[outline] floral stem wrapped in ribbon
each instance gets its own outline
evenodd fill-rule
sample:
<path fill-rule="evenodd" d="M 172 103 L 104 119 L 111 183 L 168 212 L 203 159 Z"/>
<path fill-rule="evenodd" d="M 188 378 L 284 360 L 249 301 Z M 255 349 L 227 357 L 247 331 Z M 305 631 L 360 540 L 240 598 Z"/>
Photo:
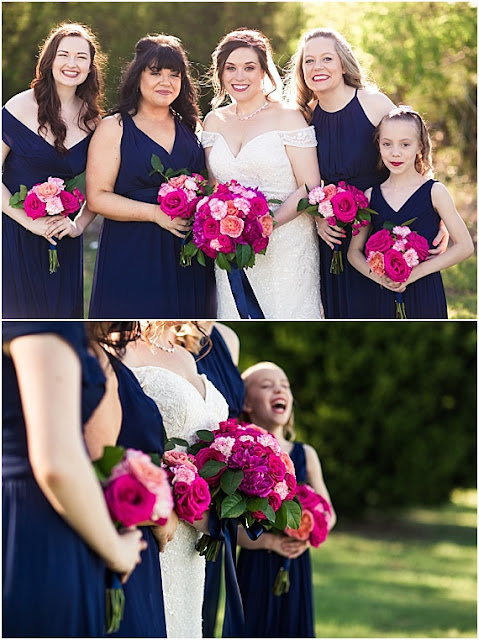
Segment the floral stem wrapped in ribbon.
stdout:
<path fill-rule="evenodd" d="M 415 218 L 400 225 L 395 225 L 389 222 L 385 223 L 383 229 L 371 235 L 365 246 L 366 259 L 372 272 L 382 277 L 386 277 L 395 282 L 405 282 L 409 277 L 413 268 L 428 258 L 429 254 L 429 245 L 427 239 L 412 230 L 407 226 L 413 222 Z M 396 292 L 395 300 L 396 308 L 396 318 L 407 319 L 403 292 Z"/>
<path fill-rule="evenodd" d="M 66 181 L 60 178 L 51 177 L 45 182 L 34 185 L 29 191 L 25 185 L 20 185 L 20 190 L 11 196 L 9 203 L 13 208 L 23 208 L 27 216 L 34 220 L 41 217 L 60 214 L 65 217 L 78 211 L 81 207 L 85 199 L 78 186 L 84 179 L 84 173 Z M 58 259 L 56 246 L 49 243 L 49 273 L 55 273 L 60 266 Z"/>
<path fill-rule="evenodd" d="M 165 524 L 173 509 L 174 504 L 171 488 L 166 471 L 154 462 L 154 457 L 134 449 L 128 449 L 118 446 L 106 446 L 101 458 L 93 462 L 94 469 L 103 487 L 106 501 L 111 517 L 117 528 L 134 526 L 150 521 L 160 525 Z M 107 604 L 107 633 L 118 632 L 124 609 L 124 595 L 120 580 L 116 573 L 109 576 L 109 583 L 106 590 Z"/>
<path fill-rule="evenodd" d="M 360 227 L 370 225 L 371 215 L 378 213 L 369 208 L 369 200 L 361 190 L 340 180 L 337 186 L 333 184 L 329 184 L 322 187 L 318 186 L 310 190 L 306 187 L 308 198 L 303 198 L 298 202 L 297 210 L 327 219 L 330 225 L 342 228 L 351 227 L 353 235 L 358 235 Z M 335 245 L 331 262 L 330 272 L 337 275 L 344 271 L 342 251 Z"/>
<path fill-rule="evenodd" d="M 298 528 L 285 527 L 284 533 L 289 536 L 301 540 L 306 540 L 315 548 L 319 547 L 326 539 L 331 526 L 331 507 L 327 501 L 310 486 L 306 484 L 297 485 L 296 496 L 302 508 L 301 522 Z M 289 591 L 289 573 L 290 559 L 286 558 L 279 570 L 274 584 L 273 591 L 274 595 L 279 596 Z"/>

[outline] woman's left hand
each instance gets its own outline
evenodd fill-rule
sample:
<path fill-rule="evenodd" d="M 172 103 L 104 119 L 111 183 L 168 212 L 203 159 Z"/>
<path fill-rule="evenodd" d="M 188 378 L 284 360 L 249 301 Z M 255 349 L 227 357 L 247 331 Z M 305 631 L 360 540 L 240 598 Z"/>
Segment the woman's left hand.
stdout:
<path fill-rule="evenodd" d="M 48 235 L 51 239 L 53 236 L 59 240 L 66 236 L 69 236 L 73 238 L 77 237 L 81 235 L 81 231 L 75 222 L 67 216 L 57 215 L 47 218 Z"/>
<path fill-rule="evenodd" d="M 429 256 L 428 260 L 434 257 L 443 253 L 447 250 L 449 241 L 449 233 L 443 221 L 441 219 L 438 232 L 432 243 L 435 249 L 430 249 L 429 252 L 430 256 Z"/>

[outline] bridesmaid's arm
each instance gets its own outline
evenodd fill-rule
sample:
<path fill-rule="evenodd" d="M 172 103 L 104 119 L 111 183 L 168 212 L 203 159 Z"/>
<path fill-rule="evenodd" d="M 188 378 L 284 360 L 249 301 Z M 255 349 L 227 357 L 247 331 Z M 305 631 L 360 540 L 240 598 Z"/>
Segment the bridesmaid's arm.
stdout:
<path fill-rule="evenodd" d="M 111 116 L 104 119 L 97 128 L 92 138 L 89 148 L 86 175 L 87 202 L 91 210 L 109 219 L 126 222 L 152 222 L 169 231 L 182 239 L 189 227 L 183 218 L 172 219 L 164 213 L 159 205 L 141 202 L 119 195 L 114 192 L 115 183 L 120 169 L 121 159 L 122 124 L 116 116 Z"/>
<path fill-rule="evenodd" d="M 284 557 L 292 559 L 299 557 L 309 546 L 308 542 L 295 539 L 283 534 L 274 534 L 267 532 L 262 533 L 257 540 L 251 540 L 242 526 L 238 527 L 238 544 L 242 547 L 249 550 L 263 550 L 272 551 Z"/>
<path fill-rule="evenodd" d="M 86 203 L 82 208 L 73 221 L 69 217 L 57 216 L 53 218 L 47 219 L 47 223 L 50 235 L 54 236 L 58 239 L 68 236 L 73 238 L 78 237 L 83 234 L 85 230 L 95 218 L 97 214 L 89 210 L 89 209 Z"/>
<path fill-rule="evenodd" d="M 20 336 L 9 343 L 9 352 L 16 370 L 25 421 L 29 458 L 36 481 L 54 509 L 105 562 L 109 568 L 122 574 L 125 581 L 140 559 L 139 553 L 146 545 L 141 539 L 141 533 L 137 530 L 128 530 L 121 534 L 116 531 L 110 518 L 101 487 L 96 477 L 86 452 L 81 430 L 81 366 L 77 355 L 70 345 L 56 334 Z M 52 362 L 54 367 L 52 374 L 46 375 L 52 368 Z"/>

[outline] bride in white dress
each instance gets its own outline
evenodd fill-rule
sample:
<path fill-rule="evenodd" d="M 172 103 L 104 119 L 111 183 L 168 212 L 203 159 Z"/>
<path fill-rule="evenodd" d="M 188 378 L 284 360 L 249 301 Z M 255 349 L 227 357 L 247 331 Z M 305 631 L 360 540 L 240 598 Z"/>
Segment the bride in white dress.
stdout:
<path fill-rule="evenodd" d="M 154 321 L 142 324 L 142 339 L 129 344 L 123 361 L 134 373 L 145 393 L 154 399 L 162 415 L 166 436 L 182 438 L 192 443 L 194 433 L 200 429 L 214 429 L 220 422 L 228 418 L 228 407 L 224 398 L 204 374 L 199 376 L 194 358 L 190 352 L 175 343 L 174 322 Z M 202 637 L 202 609 L 204 593 L 205 561 L 194 548 L 201 532 L 208 533 L 207 521 L 195 522 L 195 527 L 180 520 L 174 538 L 160 555 L 167 634 L 168 638 Z"/>
<path fill-rule="evenodd" d="M 218 183 L 235 179 L 246 186 L 258 187 L 268 198 L 281 199 L 282 203 L 275 211 L 276 224 L 265 255 L 257 255 L 255 267 L 244 269 L 265 317 L 271 319 L 310 319 L 323 317 L 320 290 L 318 239 L 313 218 L 304 213 L 298 214 L 296 210 L 299 199 L 306 196 L 305 183 L 310 188 L 320 184 L 314 127 L 308 127 L 301 113 L 272 99 L 273 91 L 268 92 L 268 85 L 280 91 L 281 81 L 272 61 L 270 45 L 266 37 L 258 31 L 241 29 L 230 33 L 221 40 L 213 54 L 213 83 L 215 90 L 214 106 L 220 105 L 228 94 L 233 103 L 212 110 L 205 119 L 202 141 L 206 156 L 209 175 Z M 226 272 L 215 267 L 218 304 L 218 318 L 239 318 Z"/>

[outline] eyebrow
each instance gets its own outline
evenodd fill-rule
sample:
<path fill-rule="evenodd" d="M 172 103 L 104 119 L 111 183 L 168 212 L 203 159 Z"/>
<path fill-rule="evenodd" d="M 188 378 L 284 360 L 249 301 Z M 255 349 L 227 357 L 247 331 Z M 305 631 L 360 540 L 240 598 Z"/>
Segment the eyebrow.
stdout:
<path fill-rule="evenodd" d="M 57 53 L 60 52 L 69 53 L 69 50 L 62 49 L 58 49 L 57 52 Z M 75 53 L 79 54 L 83 54 L 88 55 L 88 52 L 86 51 L 78 51 Z"/>
<path fill-rule="evenodd" d="M 258 62 L 254 61 L 251 61 L 243 63 L 244 64 L 258 64 Z M 237 64 L 242 64 L 240 63 L 228 62 L 227 60 L 226 64 L 236 65 Z"/>

